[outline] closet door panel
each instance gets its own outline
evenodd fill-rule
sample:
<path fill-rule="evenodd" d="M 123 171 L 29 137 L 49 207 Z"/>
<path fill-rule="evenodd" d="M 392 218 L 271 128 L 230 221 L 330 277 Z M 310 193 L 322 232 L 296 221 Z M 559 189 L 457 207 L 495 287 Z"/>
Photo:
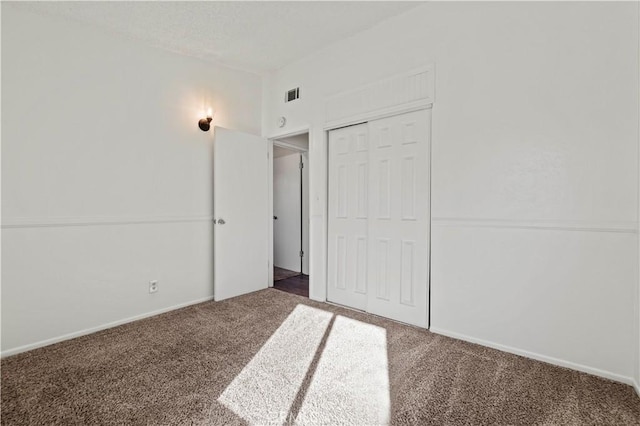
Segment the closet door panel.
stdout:
<path fill-rule="evenodd" d="M 428 308 L 430 196 L 430 110 L 422 110 L 369 122 L 370 148 L 369 154 L 370 176 L 368 235 L 369 239 L 369 287 L 376 290 L 367 293 L 367 311 L 379 315 L 422 327 L 428 327 Z"/>
<path fill-rule="evenodd" d="M 361 310 L 366 310 L 367 305 L 368 275 L 368 222 L 369 196 L 368 129 L 367 124 L 334 130 L 329 133 L 329 170 L 328 241 L 328 279 L 327 300 Z"/>

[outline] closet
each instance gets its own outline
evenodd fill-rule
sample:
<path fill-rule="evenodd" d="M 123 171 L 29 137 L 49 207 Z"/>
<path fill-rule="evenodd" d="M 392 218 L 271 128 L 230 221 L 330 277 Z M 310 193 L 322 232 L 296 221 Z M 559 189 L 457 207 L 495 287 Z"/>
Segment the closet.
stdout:
<path fill-rule="evenodd" d="M 431 109 L 425 109 L 329 131 L 328 279 L 327 299 L 332 302 L 422 327 L 428 327 L 430 212 L 430 147 Z"/>

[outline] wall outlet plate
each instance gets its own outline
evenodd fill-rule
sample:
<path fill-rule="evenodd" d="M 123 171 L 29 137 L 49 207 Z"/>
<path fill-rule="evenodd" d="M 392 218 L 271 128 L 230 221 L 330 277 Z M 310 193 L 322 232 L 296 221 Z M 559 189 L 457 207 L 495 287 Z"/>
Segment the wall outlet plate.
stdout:
<path fill-rule="evenodd" d="M 153 280 L 149 282 L 149 293 L 154 293 L 158 291 L 158 282 L 157 280 Z"/>

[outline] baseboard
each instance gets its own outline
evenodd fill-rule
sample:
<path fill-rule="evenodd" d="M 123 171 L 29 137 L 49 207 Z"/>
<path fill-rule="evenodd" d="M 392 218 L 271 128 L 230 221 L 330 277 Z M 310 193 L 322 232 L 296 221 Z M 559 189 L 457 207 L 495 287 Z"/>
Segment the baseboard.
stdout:
<path fill-rule="evenodd" d="M 633 386 L 638 397 L 640 397 L 640 386 L 638 382 L 634 379 L 633 382 Z"/>
<path fill-rule="evenodd" d="M 567 368 L 579 371 L 618 382 L 633 386 L 640 396 L 640 389 L 632 378 L 607 371 L 579 364 L 564 360 L 551 357 L 528 351 L 515 348 L 500 344 L 445 330 L 432 326 L 429 330 L 434 333 L 453 338 L 477 344 L 528 358 Z"/>
<path fill-rule="evenodd" d="M 309 298 L 312 300 L 319 302 L 324 302 L 326 301 L 325 298 L 321 297 L 318 297 L 318 296 L 314 294 L 310 294 Z"/>
<path fill-rule="evenodd" d="M 127 318 L 71 333 L 15 348 L 10 349 L 0 352 L 2 358 L 31 350 L 39 348 L 75 338 L 90 334 L 107 329 L 146 318 L 151 317 L 178 309 L 189 306 L 213 300 L 213 295 L 207 297 L 179 304 Z"/>

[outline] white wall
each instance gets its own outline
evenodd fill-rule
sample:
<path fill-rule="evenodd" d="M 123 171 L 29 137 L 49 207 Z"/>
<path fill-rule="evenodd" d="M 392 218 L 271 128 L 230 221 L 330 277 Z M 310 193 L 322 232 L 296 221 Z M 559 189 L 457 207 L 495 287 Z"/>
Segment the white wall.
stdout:
<path fill-rule="evenodd" d="M 323 255 L 311 259 L 311 297 L 325 300 L 326 152 L 324 133 L 324 97 L 433 62 L 436 76 L 432 136 L 432 329 L 628 382 L 634 374 L 634 307 L 638 274 L 637 220 L 638 179 L 638 3 L 434 3 L 430 2 L 283 68 L 265 79 L 263 131 L 268 136 L 311 125 L 311 251 Z M 286 105 L 281 101 L 285 89 L 300 85 L 302 98 Z M 276 129 L 276 117 L 286 116 L 287 127 Z"/>
<path fill-rule="evenodd" d="M 212 133 L 200 132 L 196 123 L 204 106 L 211 106 L 216 112 L 214 124 L 259 134 L 261 123 L 261 79 L 253 74 L 232 70 L 163 51 L 77 23 L 23 12 L 11 4 L 2 3 L 2 351 L 5 355 L 50 341 L 170 307 L 212 297 Z M 148 281 L 158 279 L 159 292 L 148 294 Z"/>
<path fill-rule="evenodd" d="M 278 219 L 274 221 L 274 266 L 294 271 L 301 272 L 301 260 L 299 254 L 301 247 L 301 216 L 302 212 L 300 188 L 300 153 L 294 152 L 288 155 L 274 158 L 273 163 L 273 213 Z"/>

